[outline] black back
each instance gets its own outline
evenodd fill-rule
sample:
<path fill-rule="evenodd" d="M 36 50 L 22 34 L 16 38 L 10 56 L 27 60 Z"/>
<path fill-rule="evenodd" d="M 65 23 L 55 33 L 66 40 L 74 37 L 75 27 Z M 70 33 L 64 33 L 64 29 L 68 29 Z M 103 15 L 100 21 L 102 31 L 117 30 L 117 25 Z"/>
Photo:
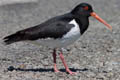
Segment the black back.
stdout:
<path fill-rule="evenodd" d="M 68 24 L 74 17 L 72 14 L 68 13 L 67 14 L 55 17 L 51 19 L 50 19 L 47 21 L 39 25 L 32 27 L 22 30 L 19 31 L 14 34 L 11 35 L 4 38 L 5 42 L 8 44 L 12 43 L 13 42 L 21 41 L 26 40 L 34 40 L 48 38 L 52 38 L 57 39 L 55 38 L 60 38 L 65 34 L 73 27 L 75 26 L 71 24 Z"/>
<path fill-rule="evenodd" d="M 7 44 L 8 44 L 19 41 L 28 40 L 34 40 L 48 38 L 54 38 L 54 39 L 63 37 L 63 35 L 64 35 L 71 30 L 72 26 L 73 27 L 75 26 L 71 24 L 67 24 L 72 20 L 75 19 L 75 21 L 79 24 L 80 32 L 82 35 L 87 29 L 89 24 L 88 17 L 89 17 L 91 12 L 93 12 L 91 5 L 90 5 L 86 3 L 82 3 L 78 5 L 71 11 L 72 12 L 59 16 L 55 17 L 39 25 L 32 27 L 19 31 L 14 34 L 8 36 L 4 38 L 4 42 Z M 88 7 L 88 9 L 85 9 L 85 7 Z"/>
<path fill-rule="evenodd" d="M 40 39 L 43 38 L 41 39 L 48 38 L 52 38 L 57 39 L 55 38 L 60 38 L 65 34 L 73 27 L 74 27 L 74 25 L 68 24 L 72 19 L 73 19 L 71 15 L 69 14 L 64 14 L 66 15 L 59 16 L 49 20 L 41 24 L 27 29 L 19 31 L 18 33 L 20 33 L 24 35 L 26 39 L 31 40 L 36 40 L 40 38 Z M 71 17 L 69 17 L 70 15 Z"/>

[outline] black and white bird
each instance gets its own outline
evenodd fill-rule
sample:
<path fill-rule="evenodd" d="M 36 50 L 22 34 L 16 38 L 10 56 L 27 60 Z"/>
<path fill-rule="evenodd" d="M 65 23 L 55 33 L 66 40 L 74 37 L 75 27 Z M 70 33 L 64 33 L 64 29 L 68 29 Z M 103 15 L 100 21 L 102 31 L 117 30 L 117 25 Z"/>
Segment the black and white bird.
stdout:
<path fill-rule="evenodd" d="M 63 56 L 62 49 L 63 48 L 68 47 L 66 46 L 70 45 L 80 38 L 80 37 L 87 29 L 89 25 L 89 17 L 92 16 L 104 24 L 110 29 L 112 29 L 112 27 L 108 24 L 96 14 L 93 10 L 91 5 L 87 3 L 82 3 L 78 5 L 73 9 L 73 10 L 68 13 L 50 19 L 40 24 L 33 27 L 28 28 L 23 30 L 18 31 L 15 33 L 8 36 L 3 39 L 6 44 L 10 44 L 15 42 L 24 41 L 34 43 L 40 45 L 47 46 L 53 48 L 53 52 L 54 70 L 55 72 L 59 72 L 56 65 L 56 49 L 58 48 L 60 52 L 60 57 L 65 67 L 67 73 L 68 72 L 70 74 L 74 74 L 68 67 L 65 61 Z"/>

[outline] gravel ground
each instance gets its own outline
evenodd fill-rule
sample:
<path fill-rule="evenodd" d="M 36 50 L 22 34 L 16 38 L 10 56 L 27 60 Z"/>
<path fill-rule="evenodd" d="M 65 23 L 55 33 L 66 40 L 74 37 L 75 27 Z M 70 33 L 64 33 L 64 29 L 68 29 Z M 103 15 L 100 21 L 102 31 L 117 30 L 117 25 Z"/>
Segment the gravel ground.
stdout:
<path fill-rule="evenodd" d="M 84 0 L 84 1 L 89 3 L 93 5 L 95 12 L 99 14 L 105 20 L 112 25 L 113 29 L 113 31 L 112 32 L 105 28 L 105 26 L 92 18 L 90 18 L 90 26 L 86 33 L 81 37 L 79 41 L 72 45 L 68 47 L 66 51 L 64 51 L 64 55 L 68 65 L 73 71 L 77 72 L 77 74 L 72 76 L 68 74 L 65 73 L 65 70 L 58 56 L 57 64 L 62 72 L 58 73 L 54 73 L 53 70 L 52 50 L 46 47 L 38 46 L 31 44 L 26 43 L 24 42 L 20 42 L 16 43 L 6 46 L 2 44 L 2 38 L 19 30 L 32 26 L 36 25 L 54 16 L 62 14 L 68 12 L 78 4 L 82 2 L 83 2 L 83 0 L 47 0 L 26 0 L 26 2 L 23 0 L 11 0 L 11 2 L 8 0 L 1 0 L 0 3 L 0 68 L 1 66 L 0 73 L 0 80 L 54 80 L 120 80 L 120 26 L 120 0 L 88 0 Z M 25 65 L 23 66 L 19 66 L 23 64 Z M 13 65 L 13 69 L 12 71 L 12 67 Z"/>

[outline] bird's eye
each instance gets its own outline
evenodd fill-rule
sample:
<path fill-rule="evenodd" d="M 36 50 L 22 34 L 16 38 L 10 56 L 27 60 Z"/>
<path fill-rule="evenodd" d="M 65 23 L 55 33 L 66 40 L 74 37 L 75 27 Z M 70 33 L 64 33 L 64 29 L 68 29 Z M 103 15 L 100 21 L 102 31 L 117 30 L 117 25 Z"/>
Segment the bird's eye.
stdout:
<path fill-rule="evenodd" d="M 84 6 L 83 8 L 84 10 L 88 10 L 88 6 Z"/>

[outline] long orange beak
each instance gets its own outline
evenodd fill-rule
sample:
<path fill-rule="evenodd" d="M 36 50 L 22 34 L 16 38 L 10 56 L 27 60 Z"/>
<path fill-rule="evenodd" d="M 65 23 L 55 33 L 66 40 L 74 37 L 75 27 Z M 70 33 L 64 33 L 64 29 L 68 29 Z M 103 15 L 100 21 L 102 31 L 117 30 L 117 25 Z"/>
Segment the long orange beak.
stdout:
<path fill-rule="evenodd" d="M 90 13 L 91 17 L 92 16 L 105 25 L 111 30 L 112 30 L 112 26 L 111 26 L 101 18 L 94 12 Z"/>

